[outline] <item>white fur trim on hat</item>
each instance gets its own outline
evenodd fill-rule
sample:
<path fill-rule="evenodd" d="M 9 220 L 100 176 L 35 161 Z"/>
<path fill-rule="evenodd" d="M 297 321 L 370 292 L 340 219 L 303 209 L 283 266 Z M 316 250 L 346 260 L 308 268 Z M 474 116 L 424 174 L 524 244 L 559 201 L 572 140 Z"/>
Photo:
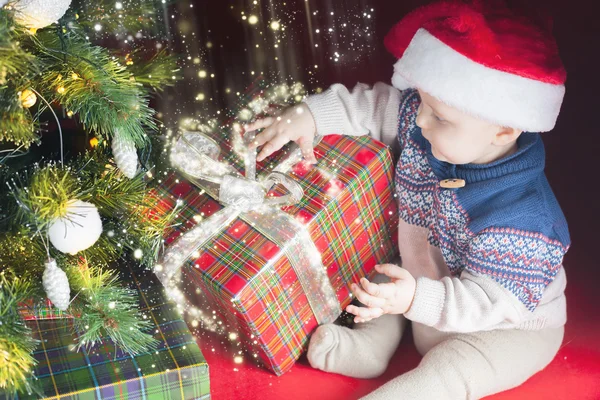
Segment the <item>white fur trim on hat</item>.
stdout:
<path fill-rule="evenodd" d="M 564 85 L 557 85 L 531 79 L 487 67 L 471 60 L 448 46 L 421 27 L 416 33 L 401 58 L 395 63 L 392 83 L 397 89 L 419 88 L 445 103 L 466 113 L 498 125 L 534 132 L 545 132 L 553 129 L 560 110 L 565 91 Z"/>

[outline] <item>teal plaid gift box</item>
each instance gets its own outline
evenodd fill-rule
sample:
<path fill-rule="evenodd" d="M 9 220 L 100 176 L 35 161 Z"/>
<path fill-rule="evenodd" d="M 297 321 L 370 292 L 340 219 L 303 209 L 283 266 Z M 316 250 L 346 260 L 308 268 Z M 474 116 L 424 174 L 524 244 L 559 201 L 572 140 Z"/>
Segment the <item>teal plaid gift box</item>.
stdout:
<path fill-rule="evenodd" d="M 27 322 L 32 329 L 35 337 L 41 341 L 34 355 L 38 362 L 33 383 L 41 392 L 44 399 L 79 400 L 147 399 L 152 400 L 193 399 L 210 399 L 208 365 L 188 327 L 176 310 L 175 305 L 166 299 L 162 286 L 152 273 L 144 271 L 128 271 L 121 281 L 133 281 L 140 294 L 140 311 L 154 323 L 154 337 L 160 341 L 156 350 L 133 357 L 123 352 L 108 340 L 87 350 L 74 351 L 74 339 L 69 328 L 71 319 L 67 318 L 31 320 Z M 40 399 L 40 394 L 20 395 L 14 399 Z M 0 399 L 11 398 L 0 391 Z"/>

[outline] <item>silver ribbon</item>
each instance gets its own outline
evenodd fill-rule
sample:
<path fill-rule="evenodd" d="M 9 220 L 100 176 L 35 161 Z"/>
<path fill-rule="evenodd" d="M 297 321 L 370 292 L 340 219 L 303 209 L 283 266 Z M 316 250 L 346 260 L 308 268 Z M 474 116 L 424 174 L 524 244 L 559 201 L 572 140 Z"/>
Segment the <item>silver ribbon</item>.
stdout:
<path fill-rule="evenodd" d="M 173 278 L 189 258 L 196 253 L 210 240 L 223 231 L 238 217 L 244 220 L 276 244 L 284 253 L 295 270 L 310 306 L 319 324 L 333 322 L 342 312 L 337 296 L 329 280 L 319 252 L 305 227 L 290 215 L 280 210 L 280 206 L 295 204 L 301 200 L 304 194 L 299 184 L 284 174 L 303 157 L 297 145 L 286 159 L 262 180 L 256 180 L 256 150 L 248 150 L 245 159 L 245 177 L 242 177 L 231 165 L 219 161 L 220 148 L 216 142 L 202 133 L 184 131 L 171 149 L 171 161 L 190 181 L 204 190 L 212 197 L 219 200 L 225 207 L 197 225 L 170 245 L 154 269 L 157 275 L 165 287 L 169 287 Z M 275 184 L 281 184 L 288 190 L 289 194 L 279 197 L 270 197 L 266 194 Z M 249 131 L 244 136 L 245 145 L 255 140 L 255 131 Z M 273 268 L 273 263 L 277 260 L 269 260 L 265 268 Z"/>

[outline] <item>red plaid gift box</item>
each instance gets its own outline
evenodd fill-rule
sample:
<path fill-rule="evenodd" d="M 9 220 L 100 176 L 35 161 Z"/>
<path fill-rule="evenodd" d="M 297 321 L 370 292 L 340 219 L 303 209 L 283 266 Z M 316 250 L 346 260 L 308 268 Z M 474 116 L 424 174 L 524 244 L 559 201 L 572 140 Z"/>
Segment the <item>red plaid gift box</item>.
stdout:
<path fill-rule="evenodd" d="M 385 145 L 368 137 L 352 137 L 333 135 L 326 137 L 314 148 L 318 163 L 315 167 L 302 162 L 293 166 L 290 176 L 304 189 L 304 196 L 299 203 L 281 208 L 304 224 L 321 256 L 327 275 L 342 309 L 351 301 L 350 284 L 372 273 L 376 264 L 390 262 L 397 253 L 397 212 L 393 188 L 393 162 L 391 153 Z M 185 297 L 219 315 L 222 320 L 238 331 L 248 350 L 254 350 L 267 367 L 279 376 L 289 370 L 307 346 L 309 336 L 319 324 L 308 301 L 311 293 L 304 293 L 299 277 L 282 248 L 242 219 L 238 218 L 208 241 L 183 263 L 181 270 Z M 179 175 L 170 175 L 159 187 L 162 212 L 168 212 L 178 204 L 183 205 L 179 211 L 174 229 L 167 234 L 166 241 L 168 245 L 206 218 L 223 208 L 220 203 Z M 258 172 L 278 164 L 287 152 L 283 151 L 257 165 Z M 232 152 L 225 141 L 220 145 L 229 162 L 242 171 L 242 165 L 233 159 Z M 277 187 L 272 194 L 281 195 L 285 192 Z"/>

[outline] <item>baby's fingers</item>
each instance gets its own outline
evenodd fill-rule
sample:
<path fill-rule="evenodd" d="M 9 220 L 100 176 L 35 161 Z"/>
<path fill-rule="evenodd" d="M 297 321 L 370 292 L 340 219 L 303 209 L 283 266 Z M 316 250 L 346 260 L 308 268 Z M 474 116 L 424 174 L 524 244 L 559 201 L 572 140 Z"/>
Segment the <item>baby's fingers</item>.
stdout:
<path fill-rule="evenodd" d="M 244 129 L 247 133 L 247 131 L 255 130 L 268 127 L 268 126 L 272 125 L 275 120 L 275 118 L 271 117 L 267 117 L 265 118 L 259 119 L 255 121 L 248 124 L 244 125 Z"/>
<path fill-rule="evenodd" d="M 380 265 L 375 265 L 375 269 L 379 272 L 393 279 L 406 279 L 412 275 L 408 271 L 401 267 L 396 265 L 390 264 L 382 264 Z"/>
<path fill-rule="evenodd" d="M 376 308 L 358 307 L 353 305 L 349 305 L 345 310 L 350 313 L 355 315 L 354 322 L 365 322 L 374 318 L 377 318 L 384 314 L 382 308 Z"/>
<path fill-rule="evenodd" d="M 262 148 L 260 152 L 257 157 L 257 161 L 261 161 L 265 158 L 269 156 L 276 151 L 280 149 L 287 143 L 291 140 L 288 137 L 285 133 L 278 133 L 273 136 Z"/>
<path fill-rule="evenodd" d="M 396 294 L 397 287 L 392 283 L 384 283 L 378 284 L 370 282 L 367 278 L 362 278 L 360 281 L 361 285 L 366 292 L 371 295 L 380 298 L 388 299 L 393 298 Z"/>
<path fill-rule="evenodd" d="M 316 164 L 317 162 L 314 152 L 312 144 L 312 140 L 306 137 L 301 137 L 295 142 L 297 142 L 301 150 L 303 156 L 306 161 L 312 164 Z"/>
<path fill-rule="evenodd" d="M 356 284 L 351 284 L 351 290 L 358 300 L 367 307 L 374 308 L 383 308 L 385 305 L 385 299 L 373 296 L 361 288 Z"/>
<path fill-rule="evenodd" d="M 250 144 L 250 148 L 255 148 L 261 146 L 266 143 L 273 139 L 273 138 L 276 134 L 276 129 L 272 126 L 270 126 L 265 129 L 259 134 L 255 136 L 254 142 Z"/>

